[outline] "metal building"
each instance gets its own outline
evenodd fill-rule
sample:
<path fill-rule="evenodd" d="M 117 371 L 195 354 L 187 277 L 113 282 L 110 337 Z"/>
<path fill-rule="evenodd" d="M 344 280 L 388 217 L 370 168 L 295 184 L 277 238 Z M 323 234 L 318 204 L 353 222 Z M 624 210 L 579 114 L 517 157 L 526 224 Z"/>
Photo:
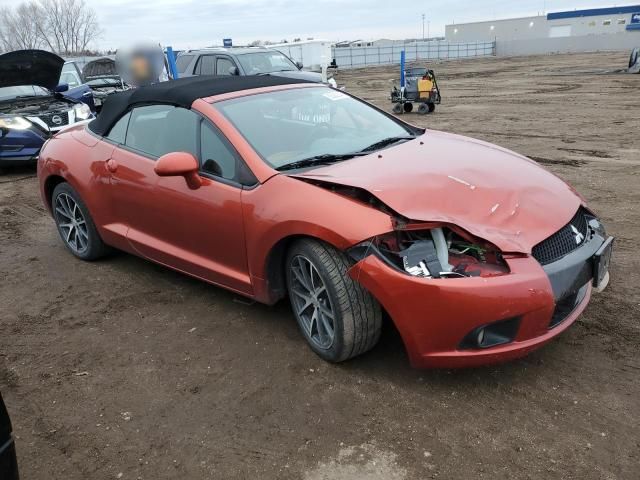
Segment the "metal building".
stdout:
<path fill-rule="evenodd" d="M 545 15 L 499 20 L 446 25 L 446 38 L 448 42 L 496 41 L 496 51 L 498 55 L 581 51 L 594 50 L 611 50 L 626 49 L 640 45 L 640 5 L 556 12 Z"/>

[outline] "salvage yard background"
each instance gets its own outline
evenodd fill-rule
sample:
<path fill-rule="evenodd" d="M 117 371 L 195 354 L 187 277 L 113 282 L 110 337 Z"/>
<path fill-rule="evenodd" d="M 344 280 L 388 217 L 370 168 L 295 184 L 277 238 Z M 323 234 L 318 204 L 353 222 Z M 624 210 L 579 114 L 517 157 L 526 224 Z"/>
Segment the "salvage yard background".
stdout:
<path fill-rule="evenodd" d="M 324 363 L 307 348 L 286 302 L 272 308 L 249 303 L 227 292 L 122 253 L 95 264 L 79 262 L 66 252 L 41 204 L 33 170 L 13 170 L 0 177 L 0 387 L 14 422 L 21 472 L 24 479 L 147 479 L 170 478 L 323 479 L 514 478 L 637 479 L 640 471 L 640 255 L 640 77 L 611 72 L 626 64 L 628 54 L 603 53 L 521 58 L 487 58 L 435 64 L 444 102 L 432 116 L 410 115 L 404 118 L 417 124 L 481 138 L 526 154 L 574 185 L 604 219 L 610 233 L 617 237 L 611 285 L 603 295 L 597 295 L 578 322 L 549 346 L 520 361 L 501 366 L 467 371 L 417 371 L 409 368 L 398 336 L 388 327 L 379 346 L 365 356 L 337 367 Z M 388 110 L 387 97 L 396 66 L 339 72 L 338 79 L 352 92 Z M 430 315 L 426 298 L 423 312 L 415 315 Z"/>

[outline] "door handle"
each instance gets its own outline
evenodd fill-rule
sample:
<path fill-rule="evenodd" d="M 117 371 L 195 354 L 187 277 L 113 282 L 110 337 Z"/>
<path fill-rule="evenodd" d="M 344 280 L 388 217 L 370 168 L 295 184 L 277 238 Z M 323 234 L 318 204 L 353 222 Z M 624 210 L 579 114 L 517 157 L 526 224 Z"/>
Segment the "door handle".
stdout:
<path fill-rule="evenodd" d="M 114 160 L 113 159 L 109 159 L 108 161 L 107 159 L 106 166 L 107 170 L 112 173 L 116 172 L 118 167 L 118 163 Z"/>

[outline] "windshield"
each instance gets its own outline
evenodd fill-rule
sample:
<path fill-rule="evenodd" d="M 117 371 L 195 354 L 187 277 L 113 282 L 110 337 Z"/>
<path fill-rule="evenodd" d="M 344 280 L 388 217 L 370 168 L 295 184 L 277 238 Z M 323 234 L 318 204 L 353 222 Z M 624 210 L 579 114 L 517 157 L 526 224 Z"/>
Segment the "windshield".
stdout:
<path fill-rule="evenodd" d="M 284 90 L 243 97 L 214 104 L 235 126 L 264 160 L 272 167 L 277 169 L 312 157 L 349 155 L 362 151 L 384 140 L 396 137 L 403 139 L 414 134 L 409 128 L 353 97 L 327 87 L 316 87 Z"/>
<path fill-rule="evenodd" d="M 0 101 L 10 100 L 14 99 L 18 97 L 26 97 L 45 96 L 50 95 L 50 92 L 42 87 L 34 85 L 27 85 L 23 86 L 18 86 L 4 87 L 0 88 Z"/>
<path fill-rule="evenodd" d="M 244 54 L 238 54 L 237 58 L 241 65 L 247 75 L 262 74 L 283 71 L 297 71 L 298 69 L 295 64 L 288 59 L 285 55 L 277 51 L 261 51 Z"/>

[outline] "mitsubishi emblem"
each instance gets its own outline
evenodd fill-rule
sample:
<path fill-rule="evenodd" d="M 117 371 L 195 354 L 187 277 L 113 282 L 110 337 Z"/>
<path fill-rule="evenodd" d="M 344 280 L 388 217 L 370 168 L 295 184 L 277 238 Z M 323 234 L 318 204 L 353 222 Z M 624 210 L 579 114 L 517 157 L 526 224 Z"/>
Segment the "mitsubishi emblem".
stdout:
<path fill-rule="evenodd" d="M 584 234 L 579 231 L 574 225 L 571 225 L 571 229 L 574 235 L 575 240 L 577 245 L 581 244 L 584 239 Z"/>

